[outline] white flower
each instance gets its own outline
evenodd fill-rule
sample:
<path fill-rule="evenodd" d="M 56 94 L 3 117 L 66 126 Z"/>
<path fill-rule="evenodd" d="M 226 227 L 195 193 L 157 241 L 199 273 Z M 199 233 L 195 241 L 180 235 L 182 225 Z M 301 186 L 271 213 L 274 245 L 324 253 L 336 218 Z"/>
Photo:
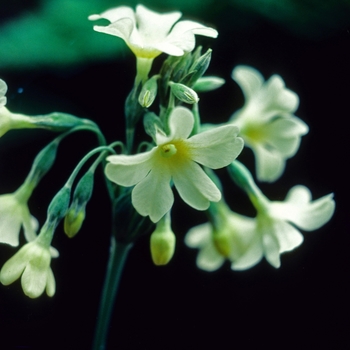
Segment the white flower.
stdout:
<path fill-rule="evenodd" d="M 300 146 L 301 136 L 307 134 L 308 130 L 308 126 L 301 120 L 293 115 L 299 104 L 299 98 L 295 93 L 285 87 L 284 82 L 281 77 L 277 75 L 273 75 L 269 80 L 265 82 L 261 74 L 253 68 L 246 66 L 237 66 L 232 73 L 232 77 L 240 86 L 243 91 L 245 99 L 245 106 L 234 114 L 231 121 L 240 128 L 240 135 L 244 140 L 246 145 L 252 149 L 255 155 L 256 163 L 257 178 L 261 181 L 274 181 L 280 177 L 284 171 L 286 159 L 294 156 Z"/>
<path fill-rule="evenodd" d="M 159 133 L 156 134 L 156 147 L 147 152 L 134 155 L 114 155 L 107 158 L 110 163 L 106 166 L 105 175 L 112 181 L 123 186 L 135 186 L 132 192 L 132 203 L 136 210 L 143 216 L 149 215 L 152 222 L 157 222 L 171 209 L 174 199 L 171 185 L 172 181 L 183 200 L 189 205 L 198 210 L 204 210 L 208 208 L 211 201 L 219 201 L 222 195 L 216 186 L 197 163 L 213 169 L 225 167 L 233 161 L 242 150 L 243 142 L 241 138 L 237 137 L 238 127 L 231 125 L 222 126 L 193 136 L 188 138 L 193 128 L 194 122 L 193 114 L 187 109 L 182 107 L 176 107 L 169 117 L 169 124 L 170 136 Z"/>
<path fill-rule="evenodd" d="M 214 226 L 208 223 L 192 228 L 186 235 L 185 241 L 188 246 L 200 249 L 197 259 L 197 266 L 203 270 L 212 271 L 218 269 L 227 258 L 219 252 L 218 245 L 222 236 L 226 236 L 229 253 L 227 257 L 230 261 L 232 270 L 241 270 L 250 268 L 260 261 L 264 256 L 270 264 L 276 268 L 280 267 L 280 254 L 295 249 L 303 242 L 303 237 L 296 227 L 306 231 L 315 230 L 327 223 L 334 213 L 335 205 L 332 193 L 311 202 L 311 193 L 306 187 L 298 185 L 292 188 L 289 192 L 284 202 L 270 202 L 265 198 L 265 206 L 259 209 L 256 218 L 249 218 L 230 211 L 226 209 L 220 209 L 222 213 Z"/>
<path fill-rule="evenodd" d="M 51 258 L 50 249 L 36 240 L 26 244 L 11 258 L 5 263 L 0 272 L 0 280 L 3 285 L 8 285 L 14 282 L 21 276 L 21 282 L 24 293 L 31 298 L 36 298 L 40 296 L 46 288 L 47 296 L 53 296 L 55 293 L 55 279 L 52 271 L 50 267 Z"/>
<path fill-rule="evenodd" d="M 255 219 L 240 215 L 231 211 L 225 210 L 226 214 L 218 220 L 219 228 L 214 228 L 212 224 L 208 222 L 194 227 L 185 235 L 185 244 L 190 247 L 199 249 L 196 263 L 199 268 L 208 271 L 212 271 L 216 270 L 222 266 L 227 258 L 232 262 L 232 268 L 238 270 L 248 269 L 257 263 L 261 258 L 251 247 L 256 242 Z M 226 247 L 223 247 L 224 243 L 226 243 Z"/>
<path fill-rule="evenodd" d="M 181 12 L 173 12 L 164 14 L 160 14 L 152 11 L 141 5 L 137 5 L 136 12 L 131 8 L 126 6 L 122 6 L 110 9 L 99 15 L 93 15 L 89 16 L 90 20 L 106 19 L 111 22 L 108 26 L 94 26 L 94 30 L 100 32 L 116 36 L 122 38 L 137 57 L 152 59 L 158 56 L 163 52 L 175 56 L 180 56 L 188 51 L 192 51 L 195 45 L 195 34 L 216 38 L 218 34 L 216 30 L 212 29 L 193 21 L 183 21 L 177 22 L 181 16 Z"/>
<path fill-rule="evenodd" d="M 25 236 L 28 242 L 32 240 L 37 236 L 35 232 L 37 225 L 36 219 L 32 216 L 30 214 L 27 203 L 28 199 L 21 190 L 11 194 L 0 195 L 0 243 L 5 243 L 14 246 L 18 246 L 19 242 L 19 235 L 21 227 L 23 227 Z"/>

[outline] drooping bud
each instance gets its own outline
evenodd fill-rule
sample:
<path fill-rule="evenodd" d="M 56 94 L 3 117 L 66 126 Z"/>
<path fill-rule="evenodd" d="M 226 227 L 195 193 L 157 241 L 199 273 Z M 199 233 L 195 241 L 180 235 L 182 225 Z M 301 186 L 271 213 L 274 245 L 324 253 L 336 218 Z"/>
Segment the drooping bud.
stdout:
<path fill-rule="evenodd" d="M 176 237 L 170 226 L 170 215 L 168 212 L 157 224 L 155 231 L 151 234 L 150 241 L 150 246 L 152 259 L 155 265 L 159 266 L 168 264 L 173 256 L 175 249 Z"/>
<path fill-rule="evenodd" d="M 80 210 L 76 207 L 71 206 L 68 210 L 64 220 L 64 231 L 69 238 L 73 238 L 79 231 L 82 225 L 85 218 L 85 206 L 84 208 L 80 208 Z"/>
<path fill-rule="evenodd" d="M 54 197 L 49 205 L 48 210 L 47 218 L 47 222 L 50 223 L 56 222 L 57 223 L 66 215 L 68 208 L 70 197 L 71 190 L 68 186 L 64 186 Z"/>
<path fill-rule="evenodd" d="M 75 189 L 71 205 L 65 217 L 64 222 L 64 230 L 67 236 L 70 238 L 74 237 L 80 229 L 85 218 L 85 209 L 87 204 L 91 197 L 93 189 L 94 183 L 94 173 L 91 171 L 87 171 L 84 175 L 79 181 Z"/>

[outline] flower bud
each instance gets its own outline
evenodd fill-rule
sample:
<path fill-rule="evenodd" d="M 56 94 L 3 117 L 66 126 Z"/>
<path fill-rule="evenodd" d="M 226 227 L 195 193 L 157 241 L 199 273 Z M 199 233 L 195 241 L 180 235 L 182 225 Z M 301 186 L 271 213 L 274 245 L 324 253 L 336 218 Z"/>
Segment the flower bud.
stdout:
<path fill-rule="evenodd" d="M 171 229 L 170 224 L 170 219 L 166 217 L 169 215 L 167 213 L 164 218 L 159 221 L 155 230 L 152 234 L 150 240 L 150 244 L 152 259 L 155 265 L 159 266 L 162 265 L 166 265 L 170 261 L 173 256 L 175 249 L 175 245 L 176 239 L 175 235 Z"/>
<path fill-rule="evenodd" d="M 151 106 L 155 99 L 157 94 L 158 87 L 157 80 L 159 76 L 157 75 L 154 76 L 148 80 L 146 82 L 142 87 L 138 100 L 141 106 L 145 108 L 147 108 Z"/>
<path fill-rule="evenodd" d="M 171 91 L 179 100 L 185 103 L 190 104 L 198 103 L 199 99 L 197 94 L 194 90 L 190 88 L 185 85 L 178 83 L 172 83 L 174 82 L 170 83 Z"/>
<path fill-rule="evenodd" d="M 74 237 L 79 231 L 85 218 L 85 209 L 87 204 L 91 197 L 93 189 L 94 183 L 94 173 L 91 171 L 87 171 L 84 175 L 79 181 L 75 189 L 72 201 L 72 203 L 65 216 L 64 223 L 64 230 L 67 236 L 70 238 Z"/>
<path fill-rule="evenodd" d="M 49 205 L 48 210 L 48 222 L 52 222 L 54 221 L 59 222 L 66 214 L 68 208 L 70 197 L 71 189 L 68 187 L 64 186 L 54 197 Z"/>
<path fill-rule="evenodd" d="M 37 155 L 34 160 L 31 171 L 32 176 L 35 180 L 37 182 L 50 170 L 56 158 L 57 150 L 59 142 L 57 139 L 56 139 L 43 148 Z"/>
<path fill-rule="evenodd" d="M 85 218 L 85 207 L 79 210 L 76 208 L 71 207 L 68 211 L 64 219 L 64 231 L 69 238 L 73 238 L 79 231 L 82 225 Z"/>
<path fill-rule="evenodd" d="M 225 80 L 221 78 L 213 76 L 208 76 L 206 77 L 200 77 L 194 85 L 193 88 L 196 92 L 205 92 L 214 90 L 220 88 L 225 82 Z"/>

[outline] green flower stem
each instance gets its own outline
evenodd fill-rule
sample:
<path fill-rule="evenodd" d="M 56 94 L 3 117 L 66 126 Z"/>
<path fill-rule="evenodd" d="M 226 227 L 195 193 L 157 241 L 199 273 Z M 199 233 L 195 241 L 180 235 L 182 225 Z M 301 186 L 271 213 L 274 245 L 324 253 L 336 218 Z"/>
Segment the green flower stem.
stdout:
<path fill-rule="evenodd" d="M 192 108 L 192 112 L 194 117 L 194 125 L 193 129 L 190 136 L 198 134 L 200 130 L 201 125 L 201 121 L 199 112 L 198 103 L 194 103 Z"/>
<path fill-rule="evenodd" d="M 144 84 L 147 81 L 149 73 L 151 69 L 153 61 L 153 58 L 148 58 L 136 57 L 137 59 L 136 66 L 137 72 L 134 85 L 136 88 L 140 83 Z"/>
<path fill-rule="evenodd" d="M 127 154 L 131 154 L 132 152 L 133 145 L 134 141 L 134 136 L 135 128 L 133 127 L 131 128 L 126 128 L 126 144 Z"/>
<path fill-rule="evenodd" d="M 252 176 L 248 169 L 239 161 L 236 160 L 230 164 L 228 168 L 230 176 L 237 185 L 246 192 L 248 196 L 255 208 L 259 211 L 266 211 L 268 207 L 268 200 L 261 191 L 258 187 L 254 181 Z"/>
<path fill-rule="evenodd" d="M 132 243 L 118 243 L 112 235 L 110 252 L 106 276 L 101 297 L 94 340 L 92 350 L 102 350 L 106 349 L 106 343 L 111 316 L 113 311 L 113 307 L 118 289 L 120 279 L 126 260 L 129 251 L 132 246 Z"/>
<path fill-rule="evenodd" d="M 67 181 L 65 186 L 69 188 L 72 186 L 75 179 L 78 173 L 83 166 L 89 158 L 95 154 L 103 151 L 107 151 L 112 153 L 115 154 L 115 152 L 112 148 L 105 146 L 101 146 L 94 149 L 84 156 L 75 168 L 74 170 Z M 102 161 L 102 159 L 105 157 L 99 157 L 98 159 Z"/>

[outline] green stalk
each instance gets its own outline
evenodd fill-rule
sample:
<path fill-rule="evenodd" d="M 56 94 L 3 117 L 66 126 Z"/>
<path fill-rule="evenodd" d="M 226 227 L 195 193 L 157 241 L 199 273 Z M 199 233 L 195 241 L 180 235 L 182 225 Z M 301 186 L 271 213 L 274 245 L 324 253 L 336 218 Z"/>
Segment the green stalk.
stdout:
<path fill-rule="evenodd" d="M 106 276 L 101 297 L 94 340 L 92 350 L 105 350 L 106 348 L 108 330 L 115 300 L 121 276 L 126 260 L 129 251 L 132 246 L 132 243 L 118 243 L 112 235 L 110 252 Z"/>

